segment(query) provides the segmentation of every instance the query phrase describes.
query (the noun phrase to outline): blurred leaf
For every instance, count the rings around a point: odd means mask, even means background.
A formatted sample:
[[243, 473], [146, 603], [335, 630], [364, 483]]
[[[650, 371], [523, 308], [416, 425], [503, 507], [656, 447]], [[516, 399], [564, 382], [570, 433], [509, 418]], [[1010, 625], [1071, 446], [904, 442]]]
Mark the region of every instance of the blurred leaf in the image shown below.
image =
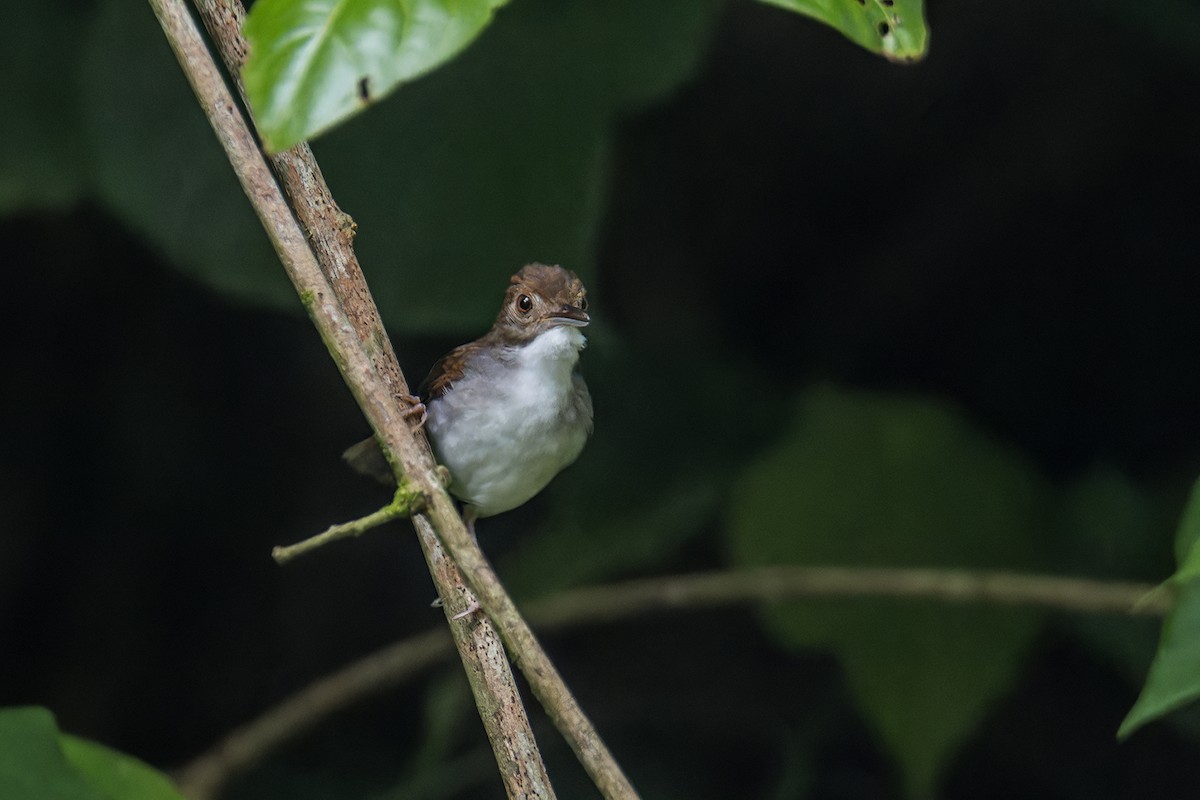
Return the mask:
[[1060, 569], [1075, 574], [1086, 574], [1101, 578], [1146, 579], [1163, 574], [1164, 558], [1169, 559], [1169, 538], [1173, 532], [1178, 507], [1176, 499], [1144, 490], [1112, 467], [1096, 466], [1061, 493], [1058, 508], [1059, 523], [1054, 531]]
[[866, 49], [897, 62], [912, 62], [923, 58], [926, 52], [928, 37], [923, 11], [923, 0], [760, 0], [766, 3], [794, 11], [814, 18], [836, 29], [848, 38]]
[[[35, 208], [61, 208], [74, 204], [83, 190], [85, 148], [78, 118], [79, 89], [75, 77], [76, 62], [68, 55], [78, 50], [87, 13], [70, 0], [42, 0], [35, 3], [19, 4], [7, 9], [0, 31], [0, 118], [0, 214]], [[54, 54], [47, 52], [47, 32], [53, 32]]]
[[78, 774], [64, 756], [59, 744], [59, 735], [53, 715], [45, 709], [34, 707], [0, 709], [0, 796], [8, 800], [105, 800], [105, 796], [94, 789]]
[[[1175, 492], [1151, 491], [1133, 484], [1126, 476], [1107, 466], [1095, 467], [1062, 492], [1058, 508], [1058, 523], [1054, 526], [1055, 566], [1060, 573], [1105, 579], [1152, 580], [1170, 568], [1170, 539], [1178, 516], [1179, 500]], [[1080, 614], [1057, 617], [1055, 623], [1068, 629], [1128, 679], [1140, 681], [1146, 673], [1154, 651], [1157, 634], [1153, 620], [1140, 617]]]
[[184, 800], [165, 775], [137, 759], [93, 742], [69, 735], [64, 734], [59, 738], [63, 752], [72, 765], [82, 774], [90, 785], [100, 791], [103, 796], [117, 800]]
[[183, 800], [163, 774], [133, 758], [87, 740], [59, 733], [53, 715], [42, 707], [0, 709], [0, 796], [6, 800]]
[[148, 8], [134, 14], [124, 0], [102, 0], [80, 57], [84, 123], [93, 159], [97, 197], [125, 224], [143, 236], [173, 264], [204, 284], [239, 299], [269, 306], [300, 309], [294, 292], [161, 32]]
[[491, 20], [492, 13], [504, 0], [308, 0], [261, 0], [252, 6], [244, 27], [251, 50], [242, 73], [263, 141], [270, 151], [281, 151], [346, 119], [394, 90], [401, 82], [412, 79], [446, 62], [475, 38]]
[[[319, 141], [318, 156], [338, 202], [358, 223], [356, 246], [387, 325], [393, 333], [482, 333], [492, 320], [509, 275], [531, 260], [561, 263], [589, 277], [606, 186], [607, 144], [618, 116], [664, 95], [693, 73], [722, 7], [720, 0], [614, 0], [604, 5], [526, 0], [500, 14], [483, 37], [456, 60]], [[83, 55], [85, 121], [102, 201], [193, 278], [238, 298], [274, 307], [301, 308], [150, 13], [130, 14], [123, 0], [103, 0]]]
[[[746, 565], [787, 563], [994, 568], [1022, 568], [1039, 561], [1035, 536], [1043, 526], [1046, 489], [1034, 469], [1017, 454], [989, 440], [953, 410], [934, 402], [821, 388], [803, 395], [795, 422], [777, 446], [738, 480], [730, 506], [730, 542], [736, 562]], [[781, 605], [764, 613], [769, 629], [783, 644], [794, 648], [829, 647], [838, 655], [853, 694], [902, 765], [909, 796], [930, 795], [944, 760], [975, 728], [994, 700], [1009, 688], [1038, 624], [1039, 614], [1030, 611], [941, 605], [936, 603], [851, 599]]]
[[1118, 737], [1125, 738], [1147, 723], [1200, 698], [1200, 482], [1198, 482], [1185, 509], [1177, 537], [1179, 565], [1170, 582], [1176, 592], [1176, 604], [1164, 622], [1158, 649], [1141, 694], [1120, 727]]

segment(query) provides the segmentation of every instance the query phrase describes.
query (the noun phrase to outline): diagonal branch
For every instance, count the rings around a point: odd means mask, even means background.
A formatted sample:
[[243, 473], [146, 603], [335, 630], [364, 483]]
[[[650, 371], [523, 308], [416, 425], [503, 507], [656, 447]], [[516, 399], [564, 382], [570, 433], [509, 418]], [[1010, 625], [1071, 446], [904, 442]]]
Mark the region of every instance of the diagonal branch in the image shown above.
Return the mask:
[[[280, 168], [300, 215], [310, 227], [307, 233], [300, 228], [198, 32], [182, 0], [149, 0], [176, 55], [307, 310], [391, 462], [399, 484], [404, 480], [424, 498], [424, 511], [412, 518], [449, 618], [473, 600], [460, 575], [460, 566], [492, 622], [477, 618], [449, 622], [510, 797], [554, 797], [496, 632], [526, 674], [534, 691], [603, 794], [611, 798], [636, 798], [636, 794], [549, 660], [463, 524], [441, 482], [423, 436], [406, 423], [404, 403], [412, 399], [349, 244], [353, 226], [334, 206], [306, 147]], [[235, 75], [247, 48], [239, 30], [242, 11], [238, 3], [205, 1], [200, 8]], [[321, 267], [310, 248], [309, 239], [315, 246], [331, 248]], [[308, 219], [310, 209], [324, 204], [325, 208]]]

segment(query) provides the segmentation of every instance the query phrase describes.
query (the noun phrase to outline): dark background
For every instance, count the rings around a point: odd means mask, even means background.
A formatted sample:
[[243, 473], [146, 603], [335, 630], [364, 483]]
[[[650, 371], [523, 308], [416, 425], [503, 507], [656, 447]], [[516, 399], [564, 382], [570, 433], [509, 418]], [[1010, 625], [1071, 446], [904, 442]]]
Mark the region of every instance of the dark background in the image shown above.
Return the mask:
[[[693, 69], [670, 92], [609, 119], [585, 274], [597, 320], [583, 364], [597, 400], [597, 434], [581, 462], [529, 506], [481, 525], [481, 542], [526, 597], [569, 583], [728, 566], [726, 489], [780, 437], [804, 388], [821, 381], [868, 392], [904, 392], [951, 401], [981, 430], [1022, 454], [1052, 490], [1065, 492], [1098, 466], [1122, 476], [1147, 522], [1119, 539], [1053, 536], [1035, 561], [1041, 570], [1158, 582], [1170, 573], [1172, 528], [1200, 463], [1200, 318], [1197, 309], [1200, 13], [1194, 3], [930, 4], [931, 54], [918, 66], [889, 65], [809, 20], [751, 2], [716, 8]], [[279, 569], [269, 549], [381, 506], [387, 494], [345, 470], [338, 454], [367, 430], [299, 305], [226, 294], [175, 261], [151, 224], [90, 187], [111, 144], [96, 136], [81, 150], [67, 142], [55, 169], [73, 176], [60, 191], [11, 151], [0, 164], [26, 191], [4, 196], [0, 242], [6, 285], [0, 461], [0, 705], [43, 704], [69, 729], [171, 769], [311, 679], [399, 638], [440, 624], [422, 555], [403, 524]], [[789, 646], [749, 608], [655, 616], [547, 637], [551, 654], [646, 797], [878, 798], [903, 796], [902, 769], [857, 706], [831, 651]], [[1118, 746], [1114, 731], [1137, 695], [1157, 632], [1155, 623], [1049, 616], [1007, 687], [945, 762], [934, 794], [944, 797], [1156, 797], [1198, 785], [1200, 760], [1194, 723], [1159, 722]], [[341, 714], [233, 786], [235, 797], [496, 797], [500, 792], [457, 665], [452, 665]], [[682, 531], [579, 567], [538, 561], [526, 535], [551, 537], [553, 525], [655, 511], [655, 492], [678, 477], [715, 489]], [[481, 258], [468, 279], [437, 262], [418, 262], [470, 298], [470, 321], [399, 322], [401, 362], [414, 382], [444, 349], [482, 333], [516, 264]], [[584, 778], [539, 712], [536, 722], [561, 797], [588, 797]], [[67, 51], [51, 68], [83, 87], [40, 98], [47, 109], [93, 102]], [[132, 58], [183, 98], [183, 84], [162, 47]], [[506, 8], [478, 47], [544, 12], [531, 0]], [[94, 2], [59, 8], [73, 31], [116, 13]], [[329, 149], [376, 124], [366, 120], [330, 137]], [[14, 109], [43, 113], [20, 86]], [[242, 198], [229, 193], [229, 214], [250, 217]], [[355, 178], [330, 171], [335, 193]], [[172, 157], [190, 171], [186, 147]]]

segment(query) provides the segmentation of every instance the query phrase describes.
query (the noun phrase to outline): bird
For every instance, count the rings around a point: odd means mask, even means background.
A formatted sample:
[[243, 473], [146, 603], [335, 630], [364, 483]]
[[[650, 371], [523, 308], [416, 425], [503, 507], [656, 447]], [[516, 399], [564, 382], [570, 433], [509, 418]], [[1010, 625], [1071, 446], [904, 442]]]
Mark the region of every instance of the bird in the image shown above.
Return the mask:
[[[438, 463], [446, 467], [450, 476], [449, 491], [461, 502], [465, 524], [474, 536], [476, 520], [518, 508], [540, 492], [557, 474], [577, 459], [593, 430], [593, 403], [577, 366], [587, 341], [581, 330], [589, 324], [587, 289], [575, 273], [560, 266], [530, 263], [511, 276], [499, 313], [489, 331], [478, 339], [455, 348], [436, 362], [417, 391], [424, 408], [424, 426]], [[343, 456], [357, 471], [392, 482], [392, 474], [374, 437], [350, 447]]]

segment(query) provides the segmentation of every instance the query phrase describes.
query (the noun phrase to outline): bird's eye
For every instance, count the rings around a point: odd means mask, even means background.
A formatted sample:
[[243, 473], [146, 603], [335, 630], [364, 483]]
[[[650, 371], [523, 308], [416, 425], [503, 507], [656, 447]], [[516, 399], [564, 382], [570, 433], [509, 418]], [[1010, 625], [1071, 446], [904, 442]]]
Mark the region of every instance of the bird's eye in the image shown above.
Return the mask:
[[533, 302], [530, 296], [525, 294], [519, 296], [517, 303], [517, 307], [522, 314], [526, 314], [530, 312], [533, 306]]
[[581, 298], [578, 305], [579, 305], [580, 310], [586, 312], [589, 307], [589, 303], [586, 296]]

